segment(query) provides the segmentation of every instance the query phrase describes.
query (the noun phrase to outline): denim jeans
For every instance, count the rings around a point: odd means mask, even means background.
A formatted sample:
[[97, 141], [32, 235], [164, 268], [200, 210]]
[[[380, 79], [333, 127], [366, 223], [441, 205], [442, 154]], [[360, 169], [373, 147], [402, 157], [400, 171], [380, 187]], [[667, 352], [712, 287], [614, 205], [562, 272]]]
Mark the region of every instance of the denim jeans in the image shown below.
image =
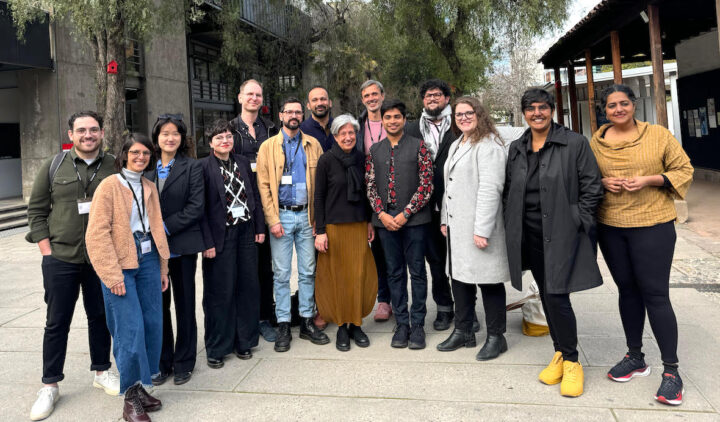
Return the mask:
[[299, 315], [306, 318], [314, 316], [314, 299], [315, 259], [314, 238], [312, 234], [312, 228], [308, 220], [308, 209], [301, 211], [280, 210], [279, 212], [281, 223], [285, 233], [281, 238], [275, 238], [271, 233], [270, 238], [274, 278], [274, 288], [276, 307], [276, 314], [278, 322], [291, 322], [290, 280], [293, 250], [293, 243], [298, 256]]
[[66, 355], [68, 335], [76, 304], [81, 290], [88, 323], [88, 335], [91, 365], [90, 370], [103, 371], [110, 368], [110, 352], [111, 338], [107, 327], [100, 280], [90, 264], [78, 264], [65, 262], [50, 255], [42, 257], [43, 282], [45, 293], [44, 298], [47, 305], [46, 322], [43, 339], [43, 369], [42, 382], [46, 384], [56, 383], [64, 379], [63, 371]]
[[135, 269], [122, 270], [126, 292], [124, 296], [116, 295], [102, 283], [107, 325], [113, 339], [113, 352], [120, 377], [120, 393], [122, 394], [130, 387], [141, 381], [143, 385], [151, 385], [151, 376], [159, 372], [159, 364], [162, 346], [163, 326], [161, 281], [159, 257], [154, 241], [150, 253], [142, 254], [140, 250], [139, 235], [135, 236], [139, 267]]
[[[424, 254], [427, 228], [427, 224], [415, 226], [406, 226], [397, 231], [389, 231], [384, 228], [379, 228], [378, 232], [385, 254], [392, 305], [397, 324], [401, 324], [417, 326], [424, 326], [424, 322], [427, 311], [426, 307], [427, 289], [427, 277]], [[406, 267], [410, 274], [412, 297], [412, 303], [409, 316], [408, 310], [407, 273]]]

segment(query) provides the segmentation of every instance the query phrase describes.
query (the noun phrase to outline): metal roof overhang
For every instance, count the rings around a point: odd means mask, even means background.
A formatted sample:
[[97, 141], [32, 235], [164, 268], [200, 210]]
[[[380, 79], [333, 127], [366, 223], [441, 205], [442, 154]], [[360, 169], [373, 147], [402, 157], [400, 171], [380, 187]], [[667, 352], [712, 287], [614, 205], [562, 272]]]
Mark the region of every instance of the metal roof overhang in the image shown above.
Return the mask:
[[17, 31], [12, 19], [7, 3], [0, 1], [0, 71], [25, 69], [30, 68], [53, 69], [53, 61], [51, 57], [49, 22], [47, 14], [41, 22], [34, 22], [27, 25], [25, 35], [25, 42], [17, 40]]
[[650, 46], [648, 25], [641, 16], [641, 12], [646, 11], [649, 4], [658, 5], [662, 40], [663, 60], [675, 59], [675, 44], [716, 28], [717, 24], [714, 0], [602, 0], [591, 12], [547, 50], [539, 61], [548, 69], [556, 67], [566, 67], [569, 61], [579, 65], [585, 66], [585, 50], [590, 48], [593, 65], [601, 65], [612, 64], [610, 32], [618, 30], [622, 63], [650, 61]]

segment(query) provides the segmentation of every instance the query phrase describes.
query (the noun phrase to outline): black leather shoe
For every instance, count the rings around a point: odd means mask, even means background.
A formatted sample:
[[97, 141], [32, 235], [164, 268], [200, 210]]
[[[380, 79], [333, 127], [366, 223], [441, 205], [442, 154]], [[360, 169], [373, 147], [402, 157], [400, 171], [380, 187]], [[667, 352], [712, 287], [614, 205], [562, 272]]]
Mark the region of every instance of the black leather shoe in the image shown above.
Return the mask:
[[313, 344], [322, 345], [329, 343], [330, 341], [329, 337], [324, 333], [317, 328], [314, 323], [312, 318], [306, 318], [302, 317], [300, 325], [300, 332], [299, 336], [301, 339], [310, 340]]
[[207, 360], [207, 364], [210, 368], [217, 369], [222, 368], [224, 365], [224, 359], [222, 358], [217, 359], [208, 357]]
[[364, 348], [369, 346], [370, 342], [368, 336], [362, 331], [361, 327], [353, 324], [350, 324], [349, 330], [350, 338], [354, 339], [355, 343], [358, 347], [362, 347]]
[[435, 320], [433, 323], [433, 328], [438, 331], [442, 331], [446, 330], [450, 327], [452, 322], [454, 318], [454, 312], [439, 311]]
[[476, 340], [474, 332], [467, 332], [457, 328], [455, 328], [451, 334], [446, 340], [441, 343], [437, 345], [437, 350], [442, 351], [453, 351], [458, 349], [462, 347], [476, 347]]
[[290, 330], [290, 322], [280, 322], [278, 325], [277, 337], [275, 342], [274, 349], [277, 352], [285, 352], [289, 350], [292, 337]]
[[157, 374], [156, 374], [151, 377], [152, 385], [154, 386], [158, 386], [164, 384], [170, 376], [172, 372], [161, 372]]
[[182, 373], [175, 373], [173, 381], [175, 385], [181, 385], [186, 383], [190, 380], [192, 376], [192, 372], [184, 372]]
[[414, 350], [418, 350], [423, 349], [426, 347], [424, 326], [415, 326], [411, 327], [411, 332], [409, 338], [409, 343], [408, 348]]
[[404, 348], [408, 347], [409, 333], [409, 326], [404, 324], [400, 324], [395, 327], [395, 332], [392, 338], [391, 347], [396, 348]]
[[506, 340], [502, 334], [499, 335], [489, 334], [485, 343], [481, 349], [476, 356], [476, 359], [480, 361], [489, 360], [496, 358], [502, 353], [507, 351], [508, 348]]
[[250, 349], [246, 349], [248, 350], [242, 350], [238, 352], [235, 352], [236, 356], [240, 359], [243, 360], [247, 360], [252, 358], [253, 357], [252, 353]]
[[340, 351], [350, 351], [350, 339], [348, 330], [345, 324], [344, 325], [339, 326], [337, 331], [336, 344], [336, 348]]

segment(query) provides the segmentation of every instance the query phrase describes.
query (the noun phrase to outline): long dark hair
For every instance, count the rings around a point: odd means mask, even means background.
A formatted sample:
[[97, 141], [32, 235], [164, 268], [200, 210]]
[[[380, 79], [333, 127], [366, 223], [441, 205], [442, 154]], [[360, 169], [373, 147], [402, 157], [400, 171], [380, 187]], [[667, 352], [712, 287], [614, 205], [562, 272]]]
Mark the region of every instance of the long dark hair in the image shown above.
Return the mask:
[[148, 164], [144, 170], [145, 171], [151, 166], [155, 165], [155, 156], [154, 147], [150, 140], [147, 136], [140, 133], [134, 132], [124, 136], [122, 145], [116, 156], [115, 163], [115, 169], [119, 172], [126, 167], [128, 158], [128, 152], [134, 144], [138, 143], [146, 147], [150, 152], [150, 157]]
[[159, 135], [164, 125], [171, 123], [175, 125], [181, 136], [181, 142], [176, 154], [188, 156], [190, 155], [190, 146], [187, 137], [187, 128], [182, 119], [182, 115], [178, 114], [163, 114], [158, 117], [152, 131], [152, 142], [154, 146], [154, 150], [156, 153], [160, 153], [159, 144]]
[[468, 136], [468, 140], [472, 143], [478, 142], [486, 136], [493, 133], [496, 137], [496, 141], [502, 145], [503, 142], [498, 132], [492, 119], [486, 109], [477, 98], [466, 96], [455, 99], [452, 106], [453, 112], [453, 124], [458, 132], [460, 132], [455, 121], [454, 113], [458, 104], [465, 104], [470, 106], [473, 110], [476, 116], [477, 121], [477, 125], [473, 132]]

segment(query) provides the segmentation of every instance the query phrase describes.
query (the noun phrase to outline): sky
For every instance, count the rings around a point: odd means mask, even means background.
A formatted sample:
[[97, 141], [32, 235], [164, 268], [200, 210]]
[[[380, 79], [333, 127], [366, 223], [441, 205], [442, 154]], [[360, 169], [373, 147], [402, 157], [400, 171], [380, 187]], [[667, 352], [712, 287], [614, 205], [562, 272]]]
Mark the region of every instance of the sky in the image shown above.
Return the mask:
[[591, 11], [601, 0], [574, 0], [571, 4], [568, 11], [568, 18], [562, 28], [549, 36], [539, 39], [537, 44], [538, 48], [546, 51], [551, 46], [563, 35], [569, 30]]

